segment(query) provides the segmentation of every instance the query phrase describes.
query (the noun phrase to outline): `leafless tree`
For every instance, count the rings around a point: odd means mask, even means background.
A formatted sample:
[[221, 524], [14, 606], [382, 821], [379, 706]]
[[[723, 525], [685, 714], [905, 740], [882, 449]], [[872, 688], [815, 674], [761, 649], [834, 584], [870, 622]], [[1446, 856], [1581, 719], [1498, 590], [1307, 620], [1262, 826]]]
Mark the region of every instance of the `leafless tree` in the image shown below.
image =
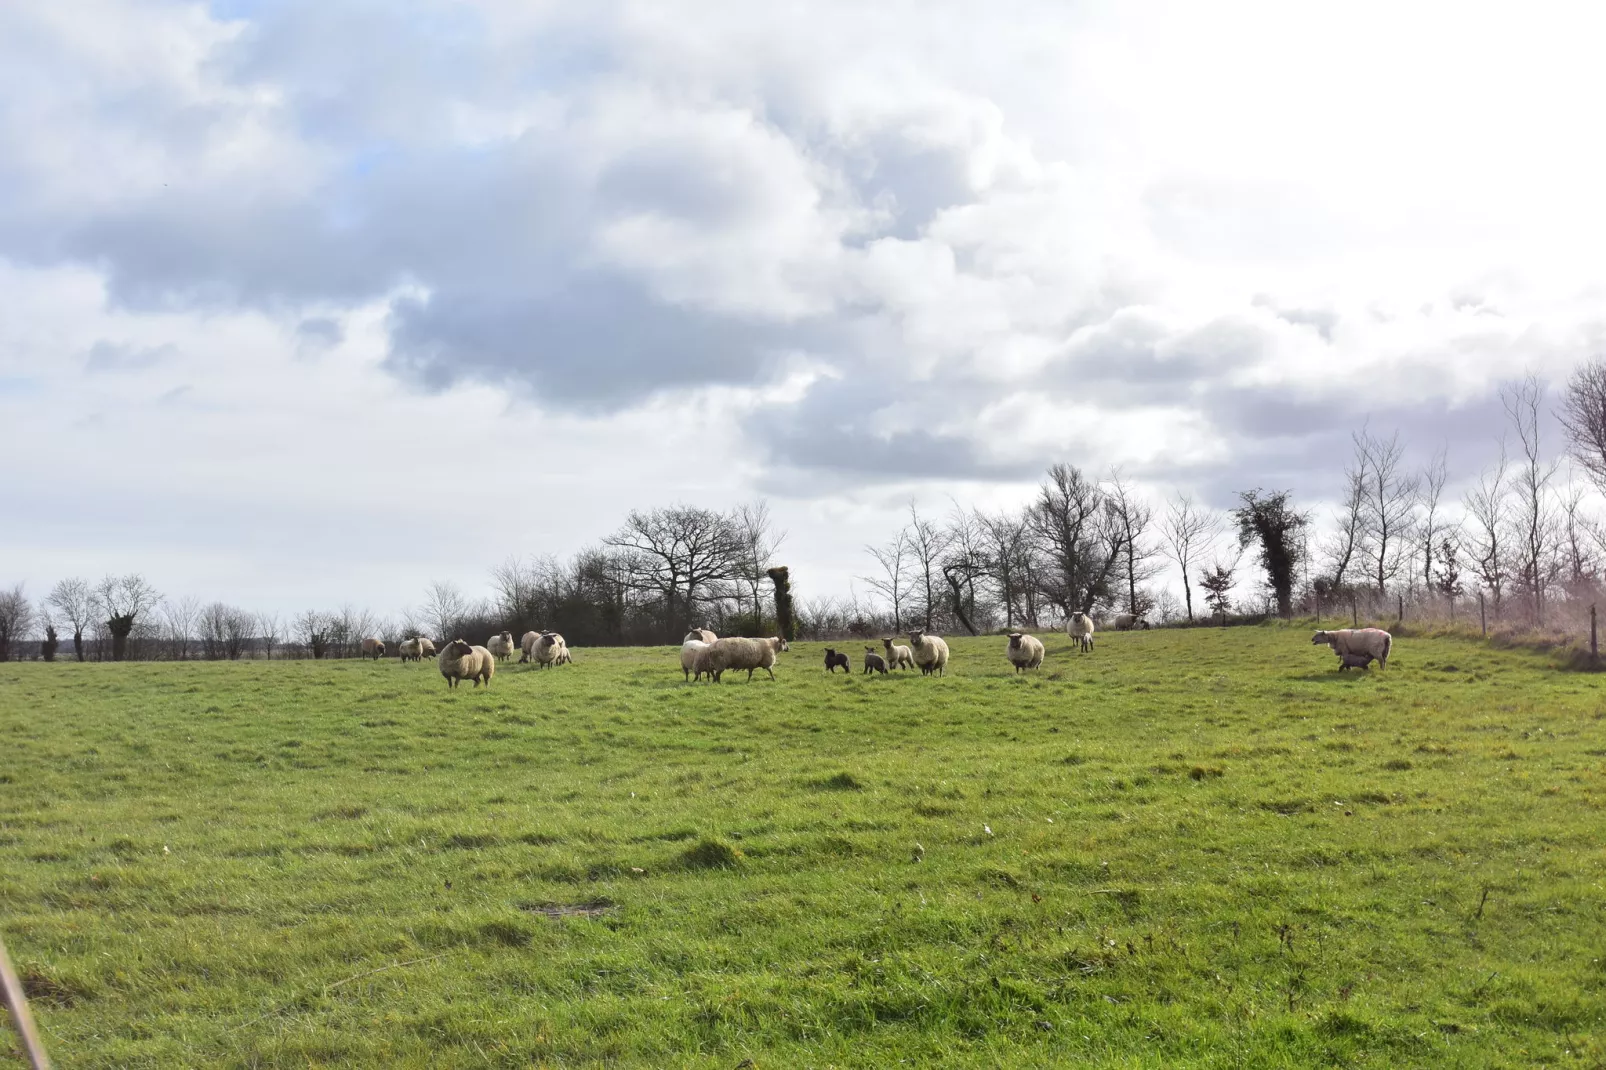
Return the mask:
[[322, 659], [329, 653], [330, 633], [332, 618], [330, 614], [315, 610], [308, 610], [297, 616], [292, 625], [296, 638], [307, 650], [314, 659]]
[[502, 621], [510, 627], [522, 622], [532, 625], [538, 623], [538, 603], [544, 586], [543, 563], [539, 560], [528, 560], [513, 554], [500, 565], [493, 567], [491, 574], [497, 612]]
[[34, 627], [42, 632], [44, 637], [40, 646], [40, 658], [47, 662], [54, 662], [59, 648], [59, 638], [53, 611], [46, 600], [41, 600], [34, 610]]
[[1595, 358], [1579, 366], [1570, 378], [1557, 415], [1565, 431], [1571, 456], [1584, 470], [1599, 490], [1606, 494], [1606, 359]]
[[905, 604], [909, 595], [909, 542], [907, 529], [902, 529], [883, 547], [866, 547], [866, 551], [875, 559], [881, 570], [881, 575], [861, 577], [869, 586], [888, 602], [892, 610], [894, 632], [903, 631]]
[[735, 577], [750, 606], [755, 623], [761, 627], [764, 619], [761, 596], [777, 551], [784, 542], [787, 533], [777, 529], [770, 514], [768, 502], [762, 498], [753, 502], [737, 506], [730, 518], [737, 546]]
[[975, 518], [979, 534], [985, 546], [985, 558], [989, 575], [1004, 613], [1006, 626], [1012, 630], [1015, 625], [1018, 603], [1025, 621], [1036, 626], [1034, 578], [1032, 563], [1033, 548], [1025, 520], [1020, 514], [1002, 512], [994, 515], [976, 514]]
[[1407, 550], [1413, 532], [1418, 480], [1404, 470], [1404, 450], [1397, 432], [1385, 440], [1363, 430], [1354, 436], [1358, 458], [1363, 459], [1362, 508], [1365, 537], [1360, 549], [1369, 566], [1377, 593], [1382, 595], [1409, 560]]
[[203, 608], [200, 612], [198, 620], [203, 654], [208, 660], [238, 660], [244, 652], [249, 639], [253, 619], [251, 615], [238, 607], [215, 601]]
[[95, 622], [96, 616], [94, 592], [89, 583], [81, 578], [69, 578], [58, 582], [47, 597], [47, 602], [72, 629], [75, 658], [81, 662], [85, 660], [84, 633]]
[[976, 514], [959, 506], [955, 501], [943, 533], [944, 550], [941, 562], [941, 571], [950, 592], [950, 604], [955, 617], [970, 635], [977, 634], [978, 625], [985, 626], [986, 622], [980, 618], [980, 612], [986, 611], [985, 601], [978, 601], [977, 592], [978, 581], [984, 581], [988, 573], [988, 559], [983, 526]]
[[280, 615], [273, 611], [261, 611], [256, 616], [256, 630], [259, 637], [264, 658], [271, 660], [281, 637], [282, 627]]
[[1422, 581], [1425, 589], [1434, 590], [1435, 575], [1434, 558], [1437, 547], [1443, 542], [1446, 526], [1442, 498], [1448, 479], [1447, 446], [1441, 445], [1419, 478], [1419, 501], [1421, 512], [1417, 530], [1422, 557]]
[[1513, 478], [1513, 507], [1515, 579], [1531, 600], [1535, 623], [1543, 624], [1546, 587], [1555, 579], [1558, 526], [1553, 484], [1560, 462], [1543, 458], [1540, 423], [1546, 384], [1531, 373], [1522, 379], [1502, 385], [1500, 393], [1502, 403], [1519, 439], [1522, 456]]
[[1153, 562], [1162, 549], [1148, 538], [1153, 521], [1153, 508], [1136, 495], [1135, 491], [1122, 477], [1118, 469], [1111, 472], [1107, 494], [1112, 525], [1118, 529], [1121, 545], [1121, 568], [1125, 576], [1127, 592], [1127, 612], [1141, 616], [1151, 608], [1146, 598], [1140, 603], [1139, 585], [1158, 574], [1159, 569]]
[[1207, 507], [1197, 505], [1189, 495], [1178, 493], [1168, 504], [1166, 515], [1161, 526], [1165, 553], [1180, 569], [1184, 593], [1187, 619], [1191, 623], [1195, 620], [1191, 592], [1190, 569], [1196, 561], [1208, 555], [1225, 528], [1223, 517]]
[[912, 500], [909, 505], [910, 522], [906, 529], [908, 540], [909, 558], [914, 577], [916, 612], [922, 616], [924, 630], [931, 631], [934, 627], [934, 614], [940, 608], [939, 583], [942, 557], [947, 548], [947, 533], [935, 522], [920, 515], [915, 504]]
[[1040, 581], [1046, 598], [1067, 615], [1074, 612], [1090, 612], [1097, 601], [1108, 597], [1110, 580], [1120, 562], [1122, 529], [1114, 522], [1104, 491], [1074, 466], [1058, 463], [1051, 467], [1027, 516], [1030, 530], [1047, 562]]
[[623, 555], [630, 587], [661, 601], [663, 609], [661, 633], [668, 642], [678, 642], [687, 630], [694, 610], [714, 585], [733, 579], [740, 556], [740, 543], [729, 518], [717, 511], [682, 505], [645, 512], [632, 511], [623, 527], [603, 542]]
[[1569, 593], [1580, 593], [1595, 583], [1599, 573], [1600, 561], [1598, 554], [1598, 529], [1584, 509], [1585, 490], [1575, 481], [1569, 481], [1560, 500], [1559, 533], [1559, 571]]
[[1509, 574], [1508, 560], [1510, 555], [1505, 539], [1509, 524], [1511, 487], [1506, 442], [1502, 437], [1498, 461], [1480, 474], [1478, 485], [1466, 494], [1464, 503], [1469, 531], [1466, 537], [1479, 583], [1489, 591], [1495, 612], [1499, 617], [1503, 594]]
[[1344, 472], [1344, 489], [1334, 531], [1320, 548], [1329, 562], [1331, 587], [1335, 590], [1343, 589], [1347, 575], [1358, 553], [1362, 552], [1366, 537], [1366, 493], [1368, 474], [1366, 453], [1357, 442], [1353, 460]]
[[96, 602], [112, 642], [112, 660], [117, 661], [125, 660], [128, 652], [128, 640], [141, 618], [160, 603], [162, 596], [139, 574], [129, 574], [121, 577], [106, 576], [95, 590]]
[[170, 656], [178, 660], [186, 660], [190, 657], [202, 611], [199, 601], [193, 596], [167, 599], [163, 605], [164, 637]]
[[34, 607], [24, 593], [23, 584], [18, 584], [9, 590], [0, 590], [0, 661], [12, 661], [14, 645], [20, 645], [28, 636], [34, 621]]
[[430, 583], [426, 589], [424, 605], [420, 611], [429, 629], [444, 643], [460, 637], [456, 634], [469, 608], [469, 603], [455, 584], [448, 581], [435, 581]]

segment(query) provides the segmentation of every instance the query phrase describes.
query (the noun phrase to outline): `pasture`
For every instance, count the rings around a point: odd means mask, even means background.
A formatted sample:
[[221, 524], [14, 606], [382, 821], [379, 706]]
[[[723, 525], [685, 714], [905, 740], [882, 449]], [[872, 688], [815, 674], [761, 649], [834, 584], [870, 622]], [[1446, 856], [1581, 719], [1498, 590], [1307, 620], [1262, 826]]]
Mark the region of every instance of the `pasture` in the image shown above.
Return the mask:
[[721, 687], [683, 684], [676, 649], [575, 650], [575, 665], [544, 673], [504, 664], [488, 691], [449, 691], [431, 663], [0, 664], [0, 917], [54, 1057], [69, 1067], [285, 1066], [964, 1067], [1602, 1066], [1606, 1060], [1606, 706], [1597, 677], [1553, 671], [1544, 656], [1448, 639], [1400, 639], [1388, 672], [1340, 674], [1303, 629], [1263, 628], [1110, 634], [1086, 657], [1052, 634], [1042, 671], [1015, 679], [1000, 637], [955, 640], [948, 678], [858, 676], [863, 643], [847, 643], [855, 675], [825, 674], [820, 644], [799, 644], [777, 664], [778, 682], [731, 673]]

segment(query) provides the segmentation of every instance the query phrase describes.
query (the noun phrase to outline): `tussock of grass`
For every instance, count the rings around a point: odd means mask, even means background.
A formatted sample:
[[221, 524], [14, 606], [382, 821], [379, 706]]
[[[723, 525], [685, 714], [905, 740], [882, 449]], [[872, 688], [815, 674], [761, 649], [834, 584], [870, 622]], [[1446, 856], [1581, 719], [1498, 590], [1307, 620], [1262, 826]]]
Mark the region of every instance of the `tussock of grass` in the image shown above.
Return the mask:
[[1606, 863], [1599, 836], [1606, 806], [1606, 701], [1591, 677], [1554, 671], [1561, 653], [1401, 629], [1389, 670], [1343, 675], [1302, 626], [1112, 633], [1085, 657], [1048, 634], [1046, 671], [1013, 680], [1000, 637], [953, 639], [949, 676], [825, 680], [811, 643], [781, 657], [777, 679], [685, 685], [673, 650], [595, 650], [559, 672], [500, 671], [490, 692], [448, 692], [432, 672], [388, 662], [155, 665], [0, 664], [0, 921], [59, 1066], [334, 1066], [807, 1067], [1591, 1066], [1606, 1062]]

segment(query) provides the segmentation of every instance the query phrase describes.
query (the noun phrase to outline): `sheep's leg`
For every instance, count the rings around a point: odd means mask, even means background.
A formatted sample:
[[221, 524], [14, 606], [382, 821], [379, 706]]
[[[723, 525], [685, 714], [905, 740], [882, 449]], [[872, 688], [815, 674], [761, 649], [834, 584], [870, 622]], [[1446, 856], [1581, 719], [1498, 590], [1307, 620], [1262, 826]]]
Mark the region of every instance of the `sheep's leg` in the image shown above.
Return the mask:
[[773, 681], [776, 679], [773, 672], [771, 668], [765, 665], [766, 671], [769, 675], [769, 678]]

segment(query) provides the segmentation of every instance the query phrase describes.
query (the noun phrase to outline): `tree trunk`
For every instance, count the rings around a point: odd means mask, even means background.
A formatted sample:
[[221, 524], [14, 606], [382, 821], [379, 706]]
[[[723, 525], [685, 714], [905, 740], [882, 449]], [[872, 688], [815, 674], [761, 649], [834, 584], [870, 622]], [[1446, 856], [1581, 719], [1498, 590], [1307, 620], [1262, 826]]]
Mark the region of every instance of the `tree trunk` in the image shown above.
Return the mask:
[[119, 616], [112, 616], [107, 622], [107, 626], [112, 638], [112, 660], [117, 661], [126, 660], [128, 639], [134, 623], [134, 615], [128, 614]]
[[82, 662], [85, 660], [85, 655], [82, 629], [75, 626], [73, 637], [73, 645], [77, 661]]
[[54, 662], [59, 645], [59, 641], [56, 629], [52, 626], [47, 626], [45, 639], [41, 644], [41, 658], [47, 662]]
[[1183, 581], [1186, 609], [1188, 620], [1190, 624], [1194, 623], [1194, 615], [1192, 606], [1191, 591], [1188, 582], [1186, 567], [1181, 565], [1181, 572]]
[[944, 575], [952, 591], [953, 609], [955, 615], [969, 634], [973, 636], [977, 634], [976, 630], [964, 610], [964, 603], [961, 586], [949, 571], [944, 570]]

